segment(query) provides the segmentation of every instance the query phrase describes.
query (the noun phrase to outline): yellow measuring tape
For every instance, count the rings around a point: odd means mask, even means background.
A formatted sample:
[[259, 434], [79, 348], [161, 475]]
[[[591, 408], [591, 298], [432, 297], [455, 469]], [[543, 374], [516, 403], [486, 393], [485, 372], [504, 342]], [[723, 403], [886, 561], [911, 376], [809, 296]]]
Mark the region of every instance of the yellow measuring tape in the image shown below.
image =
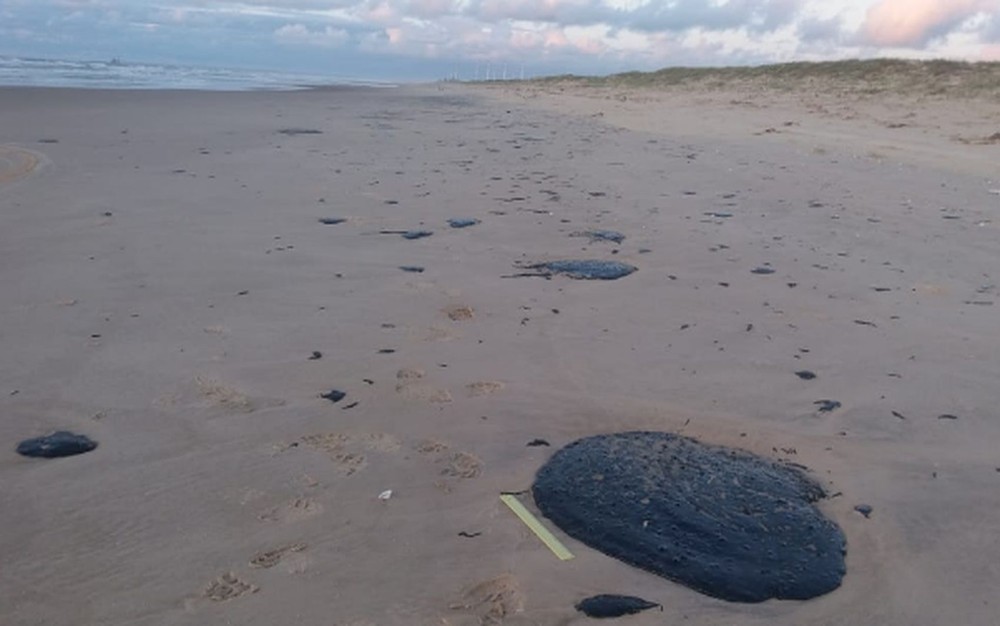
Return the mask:
[[574, 558], [573, 554], [547, 529], [541, 523], [513, 494], [503, 494], [499, 497], [525, 525], [562, 561]]

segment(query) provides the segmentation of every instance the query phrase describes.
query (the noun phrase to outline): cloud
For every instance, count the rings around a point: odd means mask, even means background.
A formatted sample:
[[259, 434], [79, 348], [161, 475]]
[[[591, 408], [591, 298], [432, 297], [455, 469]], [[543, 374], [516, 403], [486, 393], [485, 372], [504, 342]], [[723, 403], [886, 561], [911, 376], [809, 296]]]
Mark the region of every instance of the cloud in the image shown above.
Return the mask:
[[808, 18], [803, 20], [797, 25], [796, 32], [798, 37], [802, 42], [807, 44], [817, 42], [827, 42], [839, 40], [843, 37], [843, 24], [838, 15], [833, 17], [825, 19], [819, 18]]
[[322, 46], [320, 47], [340, 47], [349, 41], [350, 35], [346, 30], [329, 26], [322, 29], [312, 30], [302, 24], [287, 24], [274, 31], [275, 40], [284, 44]]
[[564, 26], [590, 26], [601, 24], [614, 28], [624, 28], [646, 32], [670, 31], [677, 32], [695, 28], [718, 30], [746, 28], [753, 30], [774, 30], [794, 20], [805, 0], [728, 0], [724, 2], [712, 2], [705, 0], [673, 0], [669, 2], [657, 0], [627, 4], [623, 7], [616, 7], [604, 0], [472, 0], [464, 9], [465, 13], [485, 22], [497, 22], [505, 20], [529, 21]]
[[410, 0], [406, 5], [408, 9], [408, 13], [421, 18], [432, 18], [457, 13], [460, 4], [454, 0]]
[[1000, 44], [1000, 10], [987, 20], [982, 31], [981, 38], [987, 44]]
[[981, 61], [1000, 62], [1000, 44], [990, 44], [983, 47], [979, 60]]
[[881, 0], [869, 9], [862, 30], [862, 36], [866, 43], [884, 47], [898, 47], [923, 48], [933, 39], [945, 36], [972, 18], [993, 11], [1000, 11], [1000, 0]]
[[287, 69], [295, 71], [341, 71], [387, 78], [435, 78], [460, 69], [471, 75], [477, 64], [526, 66], [526, 73], [587, 73], [655, 69], [669, 65], [722, 65], [839, 58], [871, 53], [878, 48], [893, 48], [893, 54], [995, 59], [1000, 41], [1000, 0], [0, 0], [0, 55], [106, 59], [116, 55], [130, 60]]

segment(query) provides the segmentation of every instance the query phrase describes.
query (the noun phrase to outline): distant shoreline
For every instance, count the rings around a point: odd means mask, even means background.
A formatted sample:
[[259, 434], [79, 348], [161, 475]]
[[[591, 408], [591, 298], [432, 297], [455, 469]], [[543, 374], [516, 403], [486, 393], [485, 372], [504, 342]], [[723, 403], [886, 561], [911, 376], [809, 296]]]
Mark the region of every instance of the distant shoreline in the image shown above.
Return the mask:
[[0, 86], [19, 87], [60, 87], [78, 89], [210, 91], [300, 91], [322, 86], [390, 86], [396, 84], [391, 81], [338, 76], [327, 76], [265, 70], [181, 66], [124, 62], [114, 59], [107, 61], [76, 61], [53, 59], [37, 59], [0, 56]]
[[270, 94], [317, 92], [348, 92], [372, 90], [379, 91], [389, 89], [396, 89], [408, 86], [420, 86], [420, 84], [406, 85], [340, 85], [336, 84], [326, 85], [305, 85], [280, 89], [269, 89], [265, 88], [253, 89], [213, 89], [152, 87], [144, 88], [109, 87], [26, 85], [14, 85], [0, 84], [0, 94], [7, 92], [27, 92], [50, 93], [61, 92], [114, 94], [119, 93], [148, 94], [153, 93], [176, 94]]

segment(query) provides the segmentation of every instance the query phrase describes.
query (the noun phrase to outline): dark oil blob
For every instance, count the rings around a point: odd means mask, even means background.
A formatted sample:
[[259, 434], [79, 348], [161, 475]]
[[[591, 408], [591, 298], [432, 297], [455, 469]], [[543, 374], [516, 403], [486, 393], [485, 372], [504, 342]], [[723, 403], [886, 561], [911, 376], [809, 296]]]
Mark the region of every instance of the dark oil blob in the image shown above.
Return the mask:
[[761, 602], [772, 598], [807, 600], [838, 588], [844, 575], [846, 543], [842, 530], [813, 506], [826, 492], [799, 469], [738, 450], [706, 445], [686, 437], [661, 432], [630, 432], [585, 438], [560, 449], [538, 472], [532, 491], [539, 510], [569, 535], [610, 556], [718, 598], [737, 602]]
[[346, 397], [346, 393], [337, 389], [333, 389], [328, 392], [320, 395], [321, 398], [326, 399], [332, 402], [332, 403], [336, 403], [342, 400]]
[[59, 431], [50, 435], [21, 441], [16, 449], [17, 453], [27, 457], [42, 458], [58, 458], [77, 455], [89, 452], [97, 448], [98, 443], [85, 436], [66, 431]]
[[473, 226], [479, 224], [480, 220], [472, 218], [458, 218], [456, 219], [449, 219], [448, 223], [451, 228], [459, 229]]
[[662, 605], [632, 596], [601, 594], [584, 599], [574, 606], [577, 610], [592, 618], [613, 618], [636, 614]]
[[813, 403], [818, 406], [818, 412], [831, 412], [838, 409], [842, 406], [841, 402], [834, 400], [823, 399], [825, 400], [818, 400]]
[[401, 236], [405, 239], [409, 240], [413, 240], [431, 236], [433, 233], [432, 231], [422, 230], [412, 230], [401, 233]]
[[322, 134], [321, 130], [314, 129], [298, 128], [286, 128], [278, 131], [278, 133], [288, 136]]

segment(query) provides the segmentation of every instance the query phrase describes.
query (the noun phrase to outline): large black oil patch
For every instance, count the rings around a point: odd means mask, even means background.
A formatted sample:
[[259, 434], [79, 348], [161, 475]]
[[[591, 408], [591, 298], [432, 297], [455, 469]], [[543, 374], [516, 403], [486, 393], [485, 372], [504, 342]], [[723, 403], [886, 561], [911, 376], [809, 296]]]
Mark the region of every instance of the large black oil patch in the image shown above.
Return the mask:
[[612, 557], [670, 579], [714, 597], [737, 602], [761, 602], [772, 598], [807, 600], [838, 588], [845, 573], [846, 541], [841, 530], [813, 505], [826, 494], [822, 488], [798, 469], [737, 450], [706, 445], [689, 438], [658, 432], [632, 432], [584, 438], [558, 451], [539, 471], [532, 490], [540, 511], [569, 535]]

